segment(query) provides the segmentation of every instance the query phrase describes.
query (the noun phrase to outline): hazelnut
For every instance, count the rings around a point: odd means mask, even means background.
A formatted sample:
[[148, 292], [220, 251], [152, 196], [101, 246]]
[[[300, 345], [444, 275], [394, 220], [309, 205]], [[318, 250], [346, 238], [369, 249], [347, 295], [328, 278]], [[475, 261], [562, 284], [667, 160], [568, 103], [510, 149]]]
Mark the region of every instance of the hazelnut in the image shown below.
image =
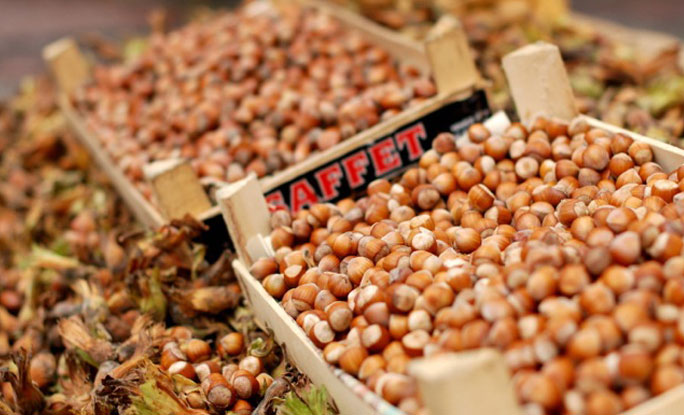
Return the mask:
[[41, 352], [31, 358], [29, 366], [29, 372], [30, 380], [34, 382], [38, 387], [42, 389], [50, 385], [56, 374], [56, 367], [57, 365], [55, 357], [51, 354], [46, 352]]
[[339, 357], [339, 364], [341, 369], [353, 375], [358, 375], [360, 369], [363, 362], [368, 356], [368, 352], [364, 347], [358, 346], [351, 346], [346, 349]]
[[278, 269], [278, 265], [276, 261], [272, 258], [264, 257], [265, 258], [260, 258], [255, 261], [250, 268], [250, 273], [258, 280], [262, 280], [271, 274], [276, 273]]
[[440, 192], [438, 191], [436, 187], [430, 184], [422, 184], [415, 187], [412, 191], [411, 196], [414, 204], [418, 206], [421, 210], [428, 210], [433, 208], [441, 198]]
[[587, 411], [587, 415], [618, 415], [623, 411], [622, 402], [618, 395], [608, 390], [600, 390], [590, 393], [587, 397], [587, 401], [586, 405]]
[[577, 264], [570, 265], [566, 265], [560, 272], [558, 282], [558, 288], [561, 293], [568, 296], [579, 294], [590, 282], [590, 278], [584, 266]]
[[626, 135], [618, 133], [612, 137], [610, 147], [611, 145], [611, 150], [613, 154], [622, 153], [626, 153], [633, 142], [632, 138]]
[[378, 373], [382, 373], [385, 368], [387, 363], [383, 357], [379, 355], [371, 355], [366, 358], [362, 363], [359, 369], [358, 376], [360, 380], [365, 380]]
[[196, 374], [200, 381], [202, 381], [208, 377], [212, 373], [221, 373], [221, 367], [217, 361], [210, 360], [197, 364], [193, 366]]
[[473, 229], [469, 228], [462, 228], [455, 232], [453, 244], [455, 248], [462, 252], [467, 253], [471, 253], [479, 247], [481, 243], [481, 238], [479, 233]]
[[635, 141], [629, 146], [628, 151], [629, 156], [634, 160], [637, 165], [642, 165], [652, 161], [653, 155], [651, 149], [649, 145], [643, 142]]
[[274, 249], [278, 249], [285, 246], [289, 247], [293, 246], [295, 238], [294, 234], [291, 228], [287, 227], [279, 227], [272, 230], [270, 237], [271, 243]]
[[483, 144], [484, 148], [484, 153], [492, 158], [497, 161], [503, 160], [508, 152], [509, 143], [506, 140], [499, 136], [491, 136], [485, 140]]
[[576, 332], [570, 339], [566, 347], [566, 351], [569, 357], [576, 359], [586, 359], [598, 356], [602, 349], [602, 345], [600, 333], [597, 329], [588, 327], [589, 328], [583, 328]]
[[419, 356], [423, 355], [423, 351], [424, 347], [428, 344], [430, 340], [430, 336], [428, 332], [424, 330], [417, 330], [415, 331], [411, 331], [404, 336], [401, 341], [407, 354], [410, 356]]
[[353, 317], [353, 314], [346, 302], [338, 301], [329, 305], [325, 310], [330, 327], [335, 331], [340, 332], [345, 331], [349, 326]]
[[602, 272], [600, 281], [608, 287], [617, 295], [621, 294], [628, 291], [634, 287], [635, 283], [635, 278], [633, 272], [629, 269], [618, 265], [614, 265], [607, 268]]
[[615, 294], [607, 287], [600, 283], [593, 283], [585, 288], [580, 295], [579, 302], [581, 307], [589, 314], [605, 314], [611, 312], [615, 305]]
[[265, 290], [272, 296], [279, 299], [283, 297], [283, 296], [287, 290], [287, 287], [285, 283], [285, 279], [283, 274], [271, 274], [265, 278], [262, 282]]
[[620, 207], [610, 211], [610, 212], [606, 218], [606, 224], [613, 232], [618, 233], [625, 231], [629, 225], [633, 222], [637, 220], [637, 216], [632, 209], [625, 207]]
[[313, 308], [315, 300], [317, 295], [320, 290], [317, 285], [312, 283], [308, 283], [299, 286], [294, 289], [291, 300], [298, 311], [305, 311]]
[[326, 361], [330, 364], [338, 364], [340, 356], [346, 350], [346, 346], [339, 342], [333, 341], [325, 346], [323, 350], [323, 356]]
[[488, 129], [484, 125], [480, 123], [475, 123], [470, 126], [467, 131], [468, 137], [473, 143], [482, 143], [490, 137], [490, 133]]
[[314, 309], [324, 311], [326, 307], [336, 301], [338, 299], [328, 290], [321, 290], [317, 295], [314, 304]]
[[553, 268], [549, 267], [538, 268], [534, 273], [532, 273], [527, 281], [526, 287], [527, 291], [535, 300], [539, 301], [554, 294], [557, 288], [557, 277]]
[[683, 383], [684, 383], [684, 373], [680, 367], [673, 365], [667, 365], [656, 368], [651, 379], [651, 391], [654, 395], [658, 395], [667, 391]]
[[380, 352], [390, 343], [390, 335], [388, 330], [384, 327], [378, 324], [372, 324], [362, 330], [361, 337], [361, 342], [362, 346], [371, 352]]
[[680, 236], [669, 233], [662, 233], [658, 235], [648, 251], [651, 256], [661, 261], [665, 261], [676, 256], [682, 255], [682, 248], [684, 244]]
[[534, 158], [530, 157], [522, 157], [516, 161], [515, 166], [515, 173], [522, 179], [527, 179], [536, 175], [538, 171], [539, 167], [539, 163]]
[[382, 258], [388, 254], [389, 254], [389, 249], [386, 243], [380, 239], [375, 238], [371, 236], [365, 236], [359, 240], [358, 245], [358, 251], [359, 255], [368, 258], [374, 262], [378, 262]]
[[230, 333], [220, 338], [217, 343], [217, 351], [222, 357], [229, 356], [234, 356], [238, 355], [243, 352], [244, 346], [244, 338], [243, 334], [238, 332], [233, 332], [235, 333]]
[[619, 354], [618, 372], [621, 377], [630, 381], [634, 381], [641, 382], [649, 378], [654, 368], [653, 360], [650, 353], [644, 348], [638, 345], [630, 345], [623, 347]]
[[567, 226], [571, 225], [575, 220], [581, 217], [589, 214], [587, 207], [584, 203], [578, 200], [574, 199], [567, 199], [560, 202], [557, 207], [557, 216], [559, 221], [563, 224]]
[[598, 145], [594, 144], [590, 144], [584, 151], [582, 157], [582, 166], [588, 168], [598, 171], [603, 170], [608, 164], [610, 160], [610, 155], [608, 151], [604, 148]]
[[609, 249], [613, 260], [619, 264], [627, 266], [636, 262], [640, 256], [641, 252], [641, 243], [639, 235], [634, 232], [628, 231], [617, 236], [610, 242]]
[[222, 410], [229, 408], [234, 404], [237, 397], [235, 392], [232, 387], [222, 374], [216, 373], [211, 373], [202, 383], [202, 388], [206, 396], [208, 402], [217, 409]]
[[640, 386], [628, 386], [624, 388], [621, 394], [621, 398], [623, 405], [626, 409], [630, 409], [637, 406], [651, 398], [650, 392], [647, 388]]
[[192, 339], [185, 343], [182, 347], [186, 354], [189, 360], [194, 363], [199, 362], [206, 360], [211, 357], [212, 351], [211, 346], [205, 341], [198, 339]]
[[335, 333], [328, 322], [324, 319], [313, 324], [309, 331], [309, 336], [316, 346], [320, 348], [324, 347], [335, 339]]
[[494, 195], [485, 185], [479, 184], [469, 189], [468, 195], [468, 200], [471, 206], [481, 212], [484, 212], [491, 207], [495, 199]]
[[525, 379], [519, 390], [520, 396], [523, 401], [538, 404], [549, 411], [559, 405], [561, 401], [561, 392], [551, 378], [543, 374], [534, 373]]
[[433, 141], [433, 147], [438, 153], [443, 154], [455, 151], [456, 147], [455, 138], [453, 134], [445, 132], [437, 135]]
[[255, 376], [263, 372], [263, 364], [260, 358], [255, 356], [245, 356], [239, 363], [239, 369], [245, 370], [251, 373]]
[[[612, 176], [616, 178], [628, 171], [632, 171], [637, 172], [633, 169], [634, 165], [634, 161], [628, 154], [624, 153], [615, 153], [615, 155], [611, 158], [609, 162], [608, 167]], [[641, 182], [641, 179], [638, 181]]]
[[456, 177], [459, 188], [465, 191], [467, 191], [472, 187], [482, 182], [483, 177], [482, 173], [478, 170], [471, 167], [467, 167], [458, 173], [454, 172], [454, 176]]
[[187, 356], [182, 352], [180, 348], [176, 342], [168, 342], [164, 347], [161, 355], [160, 364], [162, 368], [166, 370], [174, 363], [179, 361], [183, 361], [187, 360]]
[[455, 296], [453, 291], [449, 285], [444, 283], [434, 283], [425, 288], [422, 295], [425, 300], [425, 306], [427, 311], [433, 315], [442, 308], [449, 306], [453, 303]]
[[172, 364], [168, 369], [168, 373], [171, 375], [181, 375], [189, 379], [193, 379], [197, 376], [195, 370], [191, 364], [187, 362], [183, 361], [179, 361]]

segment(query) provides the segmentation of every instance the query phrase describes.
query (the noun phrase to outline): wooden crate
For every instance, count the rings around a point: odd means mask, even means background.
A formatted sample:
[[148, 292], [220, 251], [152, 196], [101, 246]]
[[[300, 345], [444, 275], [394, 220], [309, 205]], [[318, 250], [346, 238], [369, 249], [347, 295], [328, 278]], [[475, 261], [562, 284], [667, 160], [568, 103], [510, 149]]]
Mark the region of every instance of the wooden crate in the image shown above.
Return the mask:
[[[412, 65], [427, 73], [431, 73], [436, 81], [438, 95], [358, 134], [330, 149], [313, 155], [304, 162], [268, 177], [261, 179], [261, 189], [266, 193], [306, 172], [321, 166], [333, 159], [342, 152], [360, 148], [407, 123], [420, 118], [454, 101], [468, 97], [483, 84], [477, 71], [459, 21], [448, 17], [439, 24], [424, 45], [410, 40], [346, 10], [314, 0], [299, 0], [299, 2], [331, 14], [348, 28], [362, 33], [366, 39], [385, 49], [398, 61]], [[188, 213], [207, 223], [222, 222], [219, 206], [212, 206], [195, 173], [184, 160], [163, 160], [144, 167], [146, 179], [151, 183], [158, 207], [151, 203], [124, 175], [104, 149], [97, 137], [98, 132], [89, 128], [84, 119], [73, 106], [68, 96], [73, 91], [91, 79], [90, 66], [73, 39], [66, 38], [55, 42], [44, 49], [44, 59], [51, 69], [61, 89], [59, 104], [69, 123], [82, 143], [86, 146], [98, 164], [110, 178], [114, 187], [139, 220], [149, 227], [156, 228], [168, 219], [180, 217]], [[221, 237], [212, 239], [220, 242]], [[273, 0], [276, 4], [285, 2]]]
[[[579, 115], [574, 103], [573, 94], [563, 62], [557, 47], [548, 43], [540, 42], [521, 48], [503, 58], [503, 66], [519, 116], [523, 123], [529, 124], [537, 117], [542, 115], [568, 121]], [[636, 140], [645, 142], [650, 145], [653, 150], [655, 159], [666, 171], [670, 171], [684, 164], [684, 149], [679, 148], [608, 124], [590, 117], [585, 117], [590, 125], [602, 128], [615, 133], [620, 133], [630, 136]]]
[[[257, 180], [252, 177], [227, 186], [219, 191], [219, 198], [226, 223], [236, 244], [244, 247], [233, 265], [243, 290], [253, 309], [257, 320], [264, 328], [272, 331], [277, 342], [284, 346], [288, 357], [316, 384], [325, 385], [343, 414], [354, 415], [378, 414], [393, 415], [402, 413], [368, 390], [357, 380], [326, 363], [320, 352], [294, 321], [249, 272], [249, 265], [256, 259], [274, 254], [268, 239], [270, 231], [268, 206], [261, 194]], [[409, 371], [416, 379], [430, 415], [519, 415], [523, 413], [515, 396], [510, 375], [502, 355], [493, 349], [481, 349], [416, 360], [410, 364]], [[540, 43], [525, 47], [504, 58], [504, 66], [521, 119], [528, 124], [541, 115], [569, 121], [577, 115], [571, 89], [558, 48], [549, 44]], [[586, 117], [591, 125], [630, 136], [636, 141], [641, 141], [651, 145], [656, 161], [669, 171], [684, 164], [684, 150], [663, 143]], [[680, 415], [684, 406], [684, 384], [627, 411], [626, 415]]]
[[[319, 350], [278, 303], [249, 272], [248, 268], [256, 259], [274, 254], [267, 237], [271, 231], [269, 223], [270, 214], [267, 202], [260, 189], [259, 182], [253, 175], [238, 182], [224, 186], [217, 194], [224, 218], [240, 259], [234, 260], [233, 266], [242, 290], [250, 304], [259, 325], [265, 330], [273, 333], [276, 340], [284, 349], [289, 359], [316, 384], [325, 385], [343, 414], [357, 415], [403, 415], [401, 411], [369, 391], [355, 378], [325, 362]], [[502, 355], [492, 350], [483, 350], [461, 355], [449, 366], [451, 371], [456, 366], [458, 371], [449, 375], [482, 386], [500, 383], [505, 388], [510, 381], [504, 368]], [[415, 370], [424, 389], [423, 393], [426, 397], [439, 386], [433, 383], [435, 371], [441, 364], [431, 361], [428, 366], [416, 365]], [[493, 115], [486, 123], [494, 130], [502, 132], [510, 123], [503, 112]], [[502, 396], [497, 400], [490, 400], [492, 413], [500, 413], [504, 406], [516, 401], [512, 394], [507, 397]], [[488, 365], [491, 371], [480, 373], [480, 365], [473, 366], [471, 357], [478, 362]], [[468, 395], [469, 389], [461, 389], [452, 393], [462, 398]]]
[[[626, 44], [634, 47], [637, 60], [646, 64], [653, 69], [671, 59], [678, 59], [679, 66], [684, 70], [684, 45], [680, 39], [673, 35], [656, 31], [630, 27], [623, 24], [577, 12], [571, 10], [570, 0], [522, 0], [521, 4], [526, 5], [525, 10], [530, 10], [540, 22], [549, 21], [557, 21], [568, 18], [574, 26], [585, 26], [610, 40]], [[486, 4], [491, 2], [476, 0], [431, 0], [427, 2], [440, 12], [452, 13], [458, 16], [465, 14], [470, 6], [469, 3], [481, 3]], [[394, 0], [395, 6], [404, 13], [410, 13], [416, 9], [425, 7], [425, 1], [407, 0]], [[326, 0], [330, 3], [345, 3], [348, 7], [362, 12], [364, 8], [358, 6], [361, 1], [354, 1]]]

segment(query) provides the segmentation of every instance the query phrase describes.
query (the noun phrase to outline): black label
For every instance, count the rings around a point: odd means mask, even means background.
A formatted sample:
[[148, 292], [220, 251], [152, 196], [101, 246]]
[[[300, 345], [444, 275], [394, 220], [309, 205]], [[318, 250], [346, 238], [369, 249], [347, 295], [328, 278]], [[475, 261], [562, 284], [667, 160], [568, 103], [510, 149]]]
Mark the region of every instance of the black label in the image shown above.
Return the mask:
[[276, 188], [266, 194], [268, 203], [277, 207], [286, 207], [294, 212], [316, 203], [337, 201], [365, 189], [367, 184], [378, 178], [386, 178], [397, 174], [418, 161], [422, 154], [431, 149], [433, 140], [439, 133], [449, 131], [457, 135], [465, 132], [470, 125], [483, 121], [491, 115], [485, 92], [480, 89], [466, 99], [450, 103], [414, 121], [405, 124], [392, 132], [356, 149], [351, 150], [335, 159], [311, 171], [307, 172]]

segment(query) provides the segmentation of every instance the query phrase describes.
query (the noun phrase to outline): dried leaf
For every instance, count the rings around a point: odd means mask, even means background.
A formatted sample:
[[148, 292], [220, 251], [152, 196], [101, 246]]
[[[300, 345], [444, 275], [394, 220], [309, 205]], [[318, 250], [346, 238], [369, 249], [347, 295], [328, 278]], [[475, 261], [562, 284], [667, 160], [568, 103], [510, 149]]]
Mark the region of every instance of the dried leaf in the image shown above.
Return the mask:
[[149, 360], [142, 358], [130, 360], [127, 366], [121, 365], [103, 380], [101, 389], [97, 391], [98, 400], [110, 406], [117, 408], [120, 413], [130, 415], [205, 415], [209, 412], [190, 408], [176, 395], [172, 378]]
[[25, 350], [12, 354], [12, 359], [17, 369], [16, 373], [11, 372], [7, 367], [0, 369], [0, 381], [5, 382], [9, 382], [14, 389], [17, 401], [15, 410], [22, 415], [29, 415], [41, 413], [45, 405], [45, 400], [41, 392], [33, 383], [30, 378], [29, 366], [30, 364], [30, 358]]
[[85, 361], [95, 367], [98, 367], [101, 363], [114, 357], [114, 351], [113, 347], [108, 341], [94, 337], [79, 316], [73, 316], [69, 318], [61, 320], [58, 325], [58, 330], [64, 344], [68, 350], [73, 350]]
[[229, 287], [223, 286], [216, 286], [212, 287], [205, 287], [189, 289], [172, 289], [170, 292], [172, 299], [179, 304], [181, 308], [186, 314], [199, 313], [217, 314], [229, 309], [233, 309], [238, 305], [241, 298], [239, 294]]

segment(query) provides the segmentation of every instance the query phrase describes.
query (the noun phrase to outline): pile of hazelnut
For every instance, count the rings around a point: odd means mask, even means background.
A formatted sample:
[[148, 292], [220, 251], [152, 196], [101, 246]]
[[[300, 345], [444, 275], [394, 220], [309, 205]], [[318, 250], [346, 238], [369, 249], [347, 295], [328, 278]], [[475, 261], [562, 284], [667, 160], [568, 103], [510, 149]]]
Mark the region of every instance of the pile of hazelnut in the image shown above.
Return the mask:
[[518, 398], [527, 415], [560, 414], [612, 415], [625, 411], [684, 382], [684, 165], [671, 173], [656, 164], [650, 147], [629, 137], [592, 127], [581, 117], [568, 124], [540, 118], [529, 129], [515, 122], [502, 135], [494, 135], [481, 124], [471, 126], [466, 140], [457, 141], [449, 132], [438, 135], [431, 150], [394, 182], [379, 179], [369, 185], [366, 196], [356, 200], [346, 199], [334, 204], [316, 204], [293, 215], [281, 210], [273, 213], [271, 241], [276, 255], [256, 261], [250, 270], [320, 348], [326, 361], [356, 376], [372, 390], [408, 414], [425, 414], [414, 379], [407, 374], [407, 365], [412, 358], [485, 347], [500, 349], [512, 373]]
[[197, 409], [211, 409], [222, 413], [229, 410], [237, 414], [250, 414], [254, 408], [253, 404], [259, 402], [268, 388], [273, 383], [273, 379], [267, 372], [262, 358], [249, 353], [243, 334], [236, 331], [218, 337], [214, 351], [207, 341], [194, 337], [191, 329], [183, 326], [177, 326], [167, 330], [170, 339], [163, 346], [160, 363], [161, 368], [171, 375], [180, 375], [192, 381], [199, 382], [200, 388], [195, 387], [193, 383], [181, 393], [189, 407]]
[[437, 93], [434, 84], [415, 68], [395, 62], [387, 51], [369, 43], [361, 33], [350, 31], [328, 14], [292, 5], [282, 12], [266, 2], [246, 6], [236, 12], [221, 14], [208, 21], [197, 22], [165, 35], [152, 35], [147, 51], [132, 63], [96, 68], [93, 82], [75, 93], [73, 101], [112, 158], [144, 194], [149, 196], [150, 190], [143, 180], [142, 166], [149, 162], [178, 157], [188, 159], [200, 177], [233, 182], [253, 172], [259, 177], [274, 173], [305, 159], [313, 152], [326, 149]]

